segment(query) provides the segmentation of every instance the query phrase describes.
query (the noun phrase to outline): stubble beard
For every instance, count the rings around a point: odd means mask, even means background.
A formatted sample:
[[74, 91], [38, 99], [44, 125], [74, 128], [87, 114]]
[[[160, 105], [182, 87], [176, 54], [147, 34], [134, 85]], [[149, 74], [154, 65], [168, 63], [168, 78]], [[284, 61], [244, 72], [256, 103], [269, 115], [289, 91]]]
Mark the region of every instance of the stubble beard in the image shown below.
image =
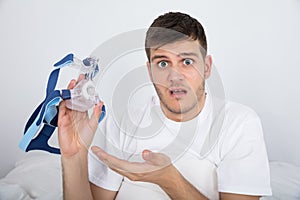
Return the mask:
[[[170, 106], [167, 102], [167, 100], [165, 99], [163, 94], [156, 84], [153, 84], [157, 93], [159, 97], [160, 101], [166, 109], [172, 113], [177, 114], [185, 114], [194, 109], [196, 108], [194, 107], [198, 107], [198, 104], [201, 100], [205, 94], [205, 85], [204, 80], [200, 86], [199, 86], [195, 92], [195, 95], [192, 96], [192, 102], [188, 105], [181, 105], [181, 100], [180, 98], [176, 98], [177, 101], [180, 106], [179, 110], [175, 108]], [[189, 91], [191, 91], [190, 89]]]

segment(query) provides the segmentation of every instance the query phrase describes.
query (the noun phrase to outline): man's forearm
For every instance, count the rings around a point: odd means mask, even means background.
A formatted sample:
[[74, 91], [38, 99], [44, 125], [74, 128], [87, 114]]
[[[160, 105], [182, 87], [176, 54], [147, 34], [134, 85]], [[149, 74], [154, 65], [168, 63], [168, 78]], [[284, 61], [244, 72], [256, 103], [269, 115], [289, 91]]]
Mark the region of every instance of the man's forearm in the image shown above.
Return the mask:
[[209, 199], [202, 194], [190, 183], [184, 178], [174, 166], [171, 166], [169, 170], [167, 171], [171, 172], [167, 174], [169, 174], [166, 178], [159, 186], [168, 194], [171, 199], [176, 200], [178, 199], [183, 200], [187, 199], [190, 200], [205, 200]]
[[72, 157], [68, 158], [62, 156], [62, 162], [63, 188], [63, 192], [64, 200], [83, 200], [81, 199], [90, 200], [88, 199], [93, 200], [88, 177], [87, 153], [88, 152], [82, 152], [78, 154], [77, 154]]

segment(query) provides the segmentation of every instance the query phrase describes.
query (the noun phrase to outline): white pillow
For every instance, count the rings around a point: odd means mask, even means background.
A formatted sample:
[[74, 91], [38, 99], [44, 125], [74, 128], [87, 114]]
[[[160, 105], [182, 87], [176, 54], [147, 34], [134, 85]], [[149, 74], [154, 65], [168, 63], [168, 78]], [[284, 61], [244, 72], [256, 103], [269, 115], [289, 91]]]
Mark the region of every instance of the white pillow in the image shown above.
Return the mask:
[[300, 198], [300, 166], [297, 166], [289, 163], [276, 161], [271, 161], [270, 164], [271, 183], [272, 189], [272, 195], [271, 197], [267, 197], [261, 198], [265, 200], [274, 199], [299, 200]]
[[61, 166], [60, 155], [52, 154], [46, 152], [38, 151], [31, 151], [33, 152], [28, 152], [25, 158], [16, 163], [15, 168], [10, 171], [1, 181], [2, 183], [19, 185], [22, 188], [28, 193], [31, 198], [38, 199], [47, 199], [46, 196], [54, 196], [59, 199], [62, 199], [62, 185]]
[[0, 182], [0, 199], [3, 200], [32, 200], [32, 199], [27, 193], [20, 185], [14, 184], [8, 184], [1, 181]]

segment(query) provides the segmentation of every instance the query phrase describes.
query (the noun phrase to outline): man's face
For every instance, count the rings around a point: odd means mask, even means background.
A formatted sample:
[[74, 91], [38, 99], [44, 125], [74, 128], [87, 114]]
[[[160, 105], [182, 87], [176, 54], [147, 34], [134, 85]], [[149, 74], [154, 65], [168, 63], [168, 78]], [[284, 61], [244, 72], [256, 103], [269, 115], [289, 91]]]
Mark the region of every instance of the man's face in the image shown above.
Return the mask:
[[160, 99], [162, 108], [165, 113], [168, 117], [177, 121], [185, 120], [182, 118], [190, 119], [196, 116], [201, 110], [205, 101], [205, 79], [210, 75], [211, 61], [211, 57], [207, 56], [204, 61], [200, 51], [200, 43], [196, 40], [184, 40], [164, 45], [156, 49], [151, 48], [150, 53], [150, 63], [147, 63], [149, 73]]

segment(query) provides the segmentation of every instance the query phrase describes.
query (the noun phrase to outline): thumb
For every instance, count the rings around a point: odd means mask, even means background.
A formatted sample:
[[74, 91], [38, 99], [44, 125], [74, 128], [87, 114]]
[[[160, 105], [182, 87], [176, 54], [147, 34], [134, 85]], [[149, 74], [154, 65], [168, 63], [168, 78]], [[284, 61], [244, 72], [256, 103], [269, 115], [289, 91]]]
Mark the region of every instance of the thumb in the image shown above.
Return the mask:
[[154, 165], [161, 166], [166, 166], [170, 164], [171, 164], [171, 162], [170, 158], [166, 155], [162, 153], [155, 153], [149, 150], [145, 150], [142, 152], [142, 156], [145, 161], [150, 163]]

